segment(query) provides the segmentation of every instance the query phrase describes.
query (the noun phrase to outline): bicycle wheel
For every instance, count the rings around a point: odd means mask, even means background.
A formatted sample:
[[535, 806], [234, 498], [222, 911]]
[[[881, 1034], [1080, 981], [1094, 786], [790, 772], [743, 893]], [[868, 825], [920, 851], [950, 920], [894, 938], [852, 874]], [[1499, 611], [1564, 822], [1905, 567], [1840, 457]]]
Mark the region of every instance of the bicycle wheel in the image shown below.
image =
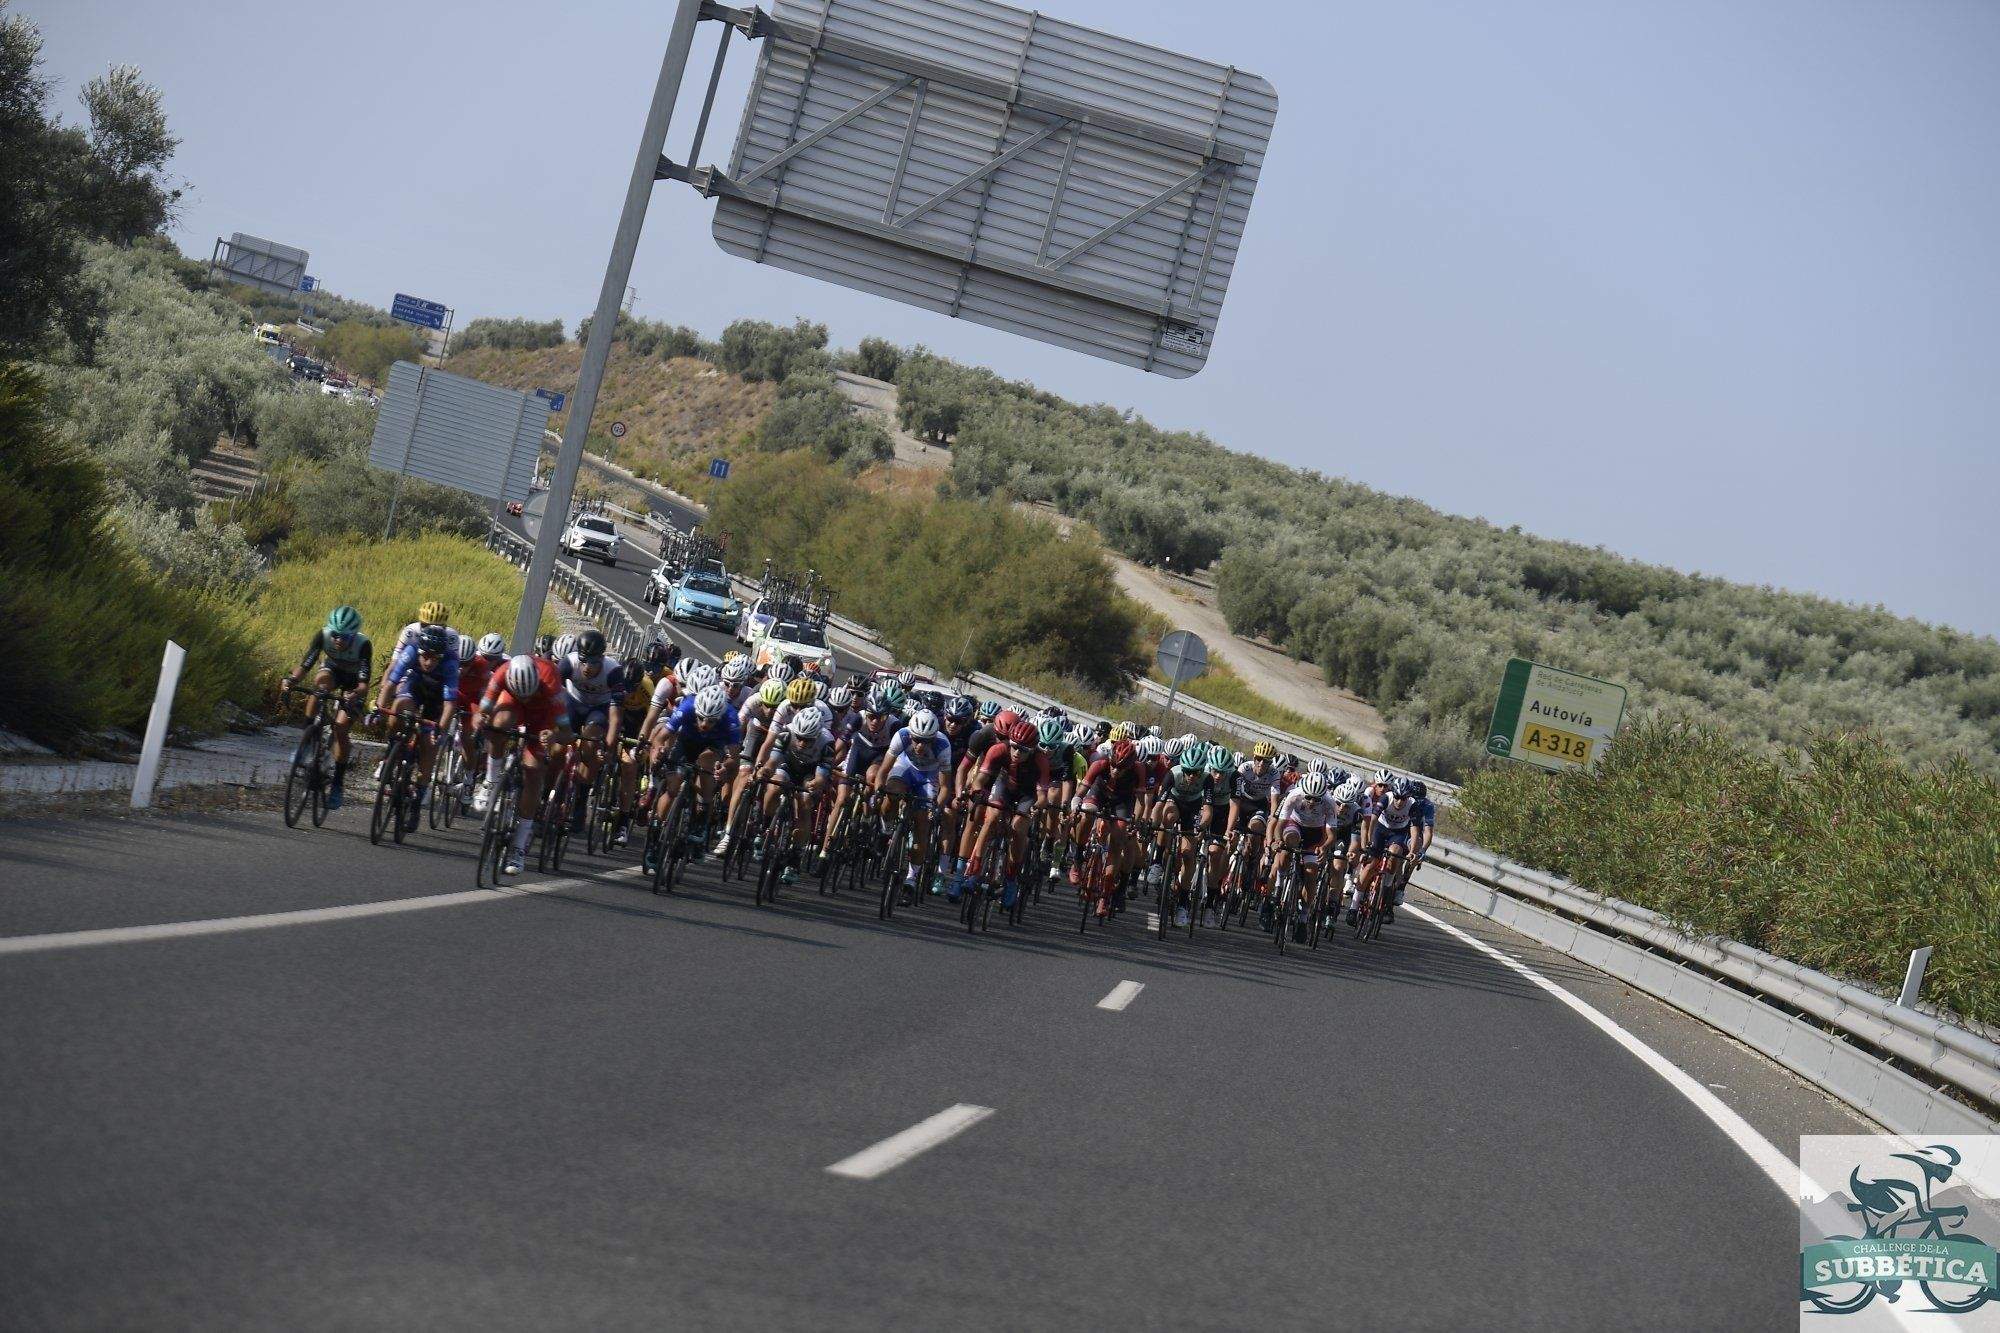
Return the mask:
[[314, 792], [319, 781], [323, 747], [323, 732], [320, 724], [314, 723], [306, 729], [294, 753], [287, 776], [283, 810], [284, 822], [288, 828], [295, 828], [300, 817], [312, 803]]
[[462, 748], [462, 740], [455, 740], [442, 765], [445, 771], [435, 778], [433, 782], [443, 784], [445, 792], [442, 814], [443, 826], [447, 829], [453, 828], [461, 812], [461, 799], [460, 790], [467, 780], [469, 771]]
[[997, 882], [988, 883], [982, 895], [979, 911], [979, 931], [984, 933], [990, 930], [990, 922], [995, 900], [1003, 895], [1006, 861], [1003, 855], [999, 863]]
[[499, 869], [505, 854], [507, 841], [512, 831], [506, 812], [512, 808], [514, 799], [510, 772], [497, 790], [491, 794], [489, 806], [482, 819], [480, 848], [475, 877], [476, 887], [484, 888], [497, 885], [500, 877]]
[[395, 798], [400, 752], [397, 742], [392, 738], [389, 751], [383, 762], [370, 823], [370, 843], [379, 846], [385, 836], [391, 832], [391, 821], [394, 820], [395, 840], [401, 841], [400, 807]]
[[690, 793], [684, 780], [681, 789], [675, 794], [664, 817], [656, 821], [654, 831], [660, 843], [655, 857], [652, 887], [654, 894], [672, 893], [682, 846], [687, 815], [686, 808]]
[[909, 837], [909, 813], [906, 805], [900, 811], [884, 863], [878, 907], [878, 919], [886, 921], [892, 919], [902, 891], [902, 873], [909, 863], [909, 849], [906, 844]]
[[[1964, 1313], [1975, 1309], [1994, 1297], [1994, 1290], [1983, 1285], [1919, 1279], [1919, 1286], [1937, 1309], [1953, 1313]], [[1968, 1234], [1953, 1233], [1947, 1238], [1956, 1241], [1978, 1245], [1985, 1244], [1978, 1237]], [[1938, 1223], [1933, 1220], [1924, 1233], [1927, 1238], [1944, 1239]]]
[[1288, 867], [1280, 883], [1274, 887], [1275, 907], [1273, 915], [1274, 928], [1273, 935], [1277, 952], [1281, 956], [1286, 952], [1291, 934], [1296, 872]]
[[1189, 939], [1193, 940], [1206, 903], [1207, 893], [1207, 872], [1208, 862], [1205, 849], [1198, 845], [1193, 855], [1196, 859], [1189, 891], [1189, 918], [1186, 930]]
[[785, 863], [792, 852], [793, 811], [791, 794], [787, 792], [782, 796], [779, 809], [766, 829], [764, 854], [759, 869], [755, 902], [758, 906], [775, 905]]

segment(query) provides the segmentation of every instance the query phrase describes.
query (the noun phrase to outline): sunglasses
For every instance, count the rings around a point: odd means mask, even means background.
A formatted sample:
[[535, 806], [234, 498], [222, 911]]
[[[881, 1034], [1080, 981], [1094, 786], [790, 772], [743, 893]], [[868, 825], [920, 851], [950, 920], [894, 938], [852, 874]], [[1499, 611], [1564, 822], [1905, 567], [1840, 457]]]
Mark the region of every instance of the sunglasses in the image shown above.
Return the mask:
[[343, 648], [351, 645], [355, 638], [354, 634], [338, 633], [332, 633], [327, 636], [330, 643]]

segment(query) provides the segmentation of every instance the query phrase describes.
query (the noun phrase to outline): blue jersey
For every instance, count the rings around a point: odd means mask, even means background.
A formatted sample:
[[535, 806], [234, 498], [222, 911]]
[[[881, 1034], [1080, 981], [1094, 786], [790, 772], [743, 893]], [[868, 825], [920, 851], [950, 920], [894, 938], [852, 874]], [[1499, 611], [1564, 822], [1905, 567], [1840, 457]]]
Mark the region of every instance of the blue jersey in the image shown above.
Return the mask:
[[388, 681], [397, 688], [398, 693], [406, 693], [418, 699], [441, 699], [455, 703], [458, 699], [459, 660], [454, 650], [441, 654], [436, 668], [425, 672], [418, 659], [418, 649], [413, 643], [399, 648], [387, 677]]
[[722, 716], [706, 731], [702, 730], [695, 714], [693, 694], [681, 698], [665, 725], [669, 733], [690, 744], [740, 747], [742, 740], [741, 718], [734, 706], [726, 705]]

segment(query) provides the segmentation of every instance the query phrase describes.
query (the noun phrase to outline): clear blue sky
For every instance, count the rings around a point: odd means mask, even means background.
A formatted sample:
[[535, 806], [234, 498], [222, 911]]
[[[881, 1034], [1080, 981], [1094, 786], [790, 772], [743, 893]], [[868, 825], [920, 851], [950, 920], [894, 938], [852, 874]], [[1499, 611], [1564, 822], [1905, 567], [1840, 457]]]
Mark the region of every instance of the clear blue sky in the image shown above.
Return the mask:
[[[635, 273], [640, 313], [716, 332], [735, 316], [823, 319], [847, 345], [869, 332], [928, 346], [1075, 397], [1135, 407], [1157, 422], [1494, 521], [1707, 573], [1821, 593], [1992, 634], [2000, 620], [2000, 5], [1984, 0], [1715, 0], [1221, 5], [1193, 0], [1066, 0], [1048, 13], [1232, 63], [1270, 78], [1283, 98], [1278, 126], [1209, 368], [1191, 381], [1167, 381], [721, 256], [707, 233], [709, 205], [680, 185], [659, 187]], [[401, 289], [477, 314], [579, 317], [592, 307], [671, 7], [664, 1], [286, 4], [212, 0], [197, 8], [127, 0], [15, 0], [43, 29], [66, 115], [81, 81], [115, 61], [133, 61], [164, 88], [191, 193], [179, 239], [193, 253], [237, 228], [304, 247], [333, 290], [382, 304]], [[704, 159], [726, 157], [751, 62], [737, 49]], [[692, 129], [689, 89], [670, 153]], [[703, 25], [694, 63], [704, 68], [714, 25]]]

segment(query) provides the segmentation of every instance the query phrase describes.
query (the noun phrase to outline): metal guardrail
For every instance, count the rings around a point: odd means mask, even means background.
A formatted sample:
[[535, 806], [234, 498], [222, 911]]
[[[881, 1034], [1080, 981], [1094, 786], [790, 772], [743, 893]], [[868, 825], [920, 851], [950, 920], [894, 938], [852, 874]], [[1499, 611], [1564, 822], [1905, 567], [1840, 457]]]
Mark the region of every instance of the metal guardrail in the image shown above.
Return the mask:
[[[647, 641], [649, 634], [608, 591], [578, 571], [565, 566], [559, 558], [552, 572], [551, 582], [563, 599], [593, 621], [605, 634], [608, 646], [615, 655], [627, 657], [637, 653]], [[497, 524], [489, 524], [488, 547], [524, 571], [534, 550], [532, 544]]]
[[[1885, 1078], [1894, 1069], [1843, 1042], [1844, 1054], [1791, 1029], [1789, 1016], [1762, 1004], [1730, 1025], [1719, 1021], [1718, 998], [1691, 980], [1706, 973], [1791, 1009], [1934, 1077], [2000, 1114], [2000, 1044], [1958, 1025], [1736, 941], [1688, 936], [1660, 915], [1456, 840], [1437, 838], [1432, 860], [1498, 893], [1547, 908], [1583, 931], [1637, 942], [1644, 957], [1620, 967], [1595, 943], [1580, 947], [1547, 938], [1545, 930], [1527, 932], [1630, 981], [1725, 1030], [1899, 1131], [1934, 1131], [1956, 1111], [1929, 1104], [1936, 1093], [1904, 1075], [1901, 1082]], [[1498, 902], [1461, 904], [1518, 928]]]

